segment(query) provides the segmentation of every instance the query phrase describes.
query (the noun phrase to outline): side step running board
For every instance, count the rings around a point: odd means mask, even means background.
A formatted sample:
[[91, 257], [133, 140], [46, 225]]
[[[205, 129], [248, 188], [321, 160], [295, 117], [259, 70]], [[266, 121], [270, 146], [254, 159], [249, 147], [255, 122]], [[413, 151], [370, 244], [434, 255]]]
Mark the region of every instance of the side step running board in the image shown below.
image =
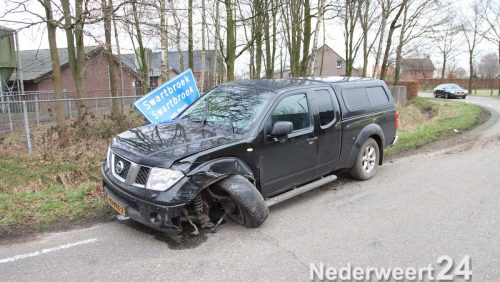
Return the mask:
[[325, 177], [318, 180], [314, 182], [301, 186], [289, 191], [266, 200], [267, 206], [270, 207], [277, 204], [296, 196], [304, 193], [336, 180], [338, 176], [334, 175], [330, 175], [330, 176]]

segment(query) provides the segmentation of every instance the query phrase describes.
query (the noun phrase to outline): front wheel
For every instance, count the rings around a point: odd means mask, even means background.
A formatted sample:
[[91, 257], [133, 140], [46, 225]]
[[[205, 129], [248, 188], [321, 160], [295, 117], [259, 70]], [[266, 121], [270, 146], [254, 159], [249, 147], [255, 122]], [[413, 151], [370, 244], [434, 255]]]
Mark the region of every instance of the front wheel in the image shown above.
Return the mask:
[[234, 175], [220, 181], [214, 185], [214, 188], [225, 195], [219, 196], [217, 197], [225, 212], [232, 221], [250, 228], [254, 228], [258, 227], [267, 219], [269, 212], [267, 205], [261, 194], [252, 183], [242, 176]]
[[379, 147], [377, 142], [372, 138], [370, 138], [365, 141], [360, 150], [357, 157], [355, 164], [352, 168], [350, 173], [353, 178], [360, 180], [367, 180], [373, 177], [376, 173], [379, 161]]

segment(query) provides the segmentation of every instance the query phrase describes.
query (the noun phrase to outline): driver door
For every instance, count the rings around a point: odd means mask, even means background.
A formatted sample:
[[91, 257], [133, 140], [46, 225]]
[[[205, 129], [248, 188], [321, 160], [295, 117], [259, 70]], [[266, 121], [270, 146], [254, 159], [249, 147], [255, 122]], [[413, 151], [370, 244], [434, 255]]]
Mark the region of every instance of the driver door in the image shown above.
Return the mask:
[[[278, 193], [282, 191], [298, 185], [316, 176], [317, 142], [317, 136], [315, 131], [314, 121], [310, 97], [311, 94], [306, 91], [290, 92], [282, 97], [271, 112], [267, 118], [264, 131], [265, 133], [265, 143], [260, 159], [260, 182], [263, 195], [267, 196]], [[287, 140], [278, 141], [277, 139], [270, 136], [273, 124], [278, 121], [288, 121], [293, 123], [293, 132], [289, 134]]]

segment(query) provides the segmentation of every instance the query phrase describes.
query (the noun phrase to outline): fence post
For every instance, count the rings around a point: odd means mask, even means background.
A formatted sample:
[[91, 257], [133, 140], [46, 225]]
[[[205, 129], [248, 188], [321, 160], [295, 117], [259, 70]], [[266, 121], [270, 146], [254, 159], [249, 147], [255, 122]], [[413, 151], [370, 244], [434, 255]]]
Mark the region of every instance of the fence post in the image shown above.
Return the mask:
[[64, 102], [64, 110], [65, 116], [68, 115], [69, 115], [69, 111], [68, 102], [66, 99], [68, 99], [68, 94], [67, 92], [63, 90], [62, 95], [63, 93], [63, 99], [65, 99]]
[[8, 97], [8, 105], [7, 103], [8, 115], [9, 121], [10, 131], [13, 132], [13, 126], [11, 110], [11, 104], [10, 97]]
[[41, 125], [40, 124], [39, 109], [39, 107], [38, 94], [35, 98], [35, 104], [36, 120], [37, 126]]
[[28, 147], [28, 151], [31, 156], [32, 153], [32, 148], [30, 132], [29, 124], [28, 113], [26, 103], [26, 101], [22, 101], [23, 105], [24, 119], [25, 127], [27, 142]]

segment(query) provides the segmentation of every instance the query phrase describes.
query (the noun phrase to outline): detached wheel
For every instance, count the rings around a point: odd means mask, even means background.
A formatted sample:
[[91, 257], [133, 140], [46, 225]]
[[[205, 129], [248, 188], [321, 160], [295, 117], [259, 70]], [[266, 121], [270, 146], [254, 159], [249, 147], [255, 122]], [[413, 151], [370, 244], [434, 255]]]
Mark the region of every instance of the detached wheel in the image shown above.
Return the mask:
[[376, 173], [379, 161], [379, 147], [377, 143], [373, 138], [370, 138], [365, 141], [360, 150], [357, 157], [355, 164], [351, 170], [351, 176], [356, 179], [361, 180], [367, 180], [373, 177]]
[[222, 195], [217, 197], [225, 212], [232, 221], [250, 228], [255, 228], [260, 226], [267, 219], [269, 212], [267, 205], [261, 194], [250, 181], [243, 177], [238, 175], [234, 175], [220, 181], [213, 185], [218, 195], [220, 191], [227, 195]]

